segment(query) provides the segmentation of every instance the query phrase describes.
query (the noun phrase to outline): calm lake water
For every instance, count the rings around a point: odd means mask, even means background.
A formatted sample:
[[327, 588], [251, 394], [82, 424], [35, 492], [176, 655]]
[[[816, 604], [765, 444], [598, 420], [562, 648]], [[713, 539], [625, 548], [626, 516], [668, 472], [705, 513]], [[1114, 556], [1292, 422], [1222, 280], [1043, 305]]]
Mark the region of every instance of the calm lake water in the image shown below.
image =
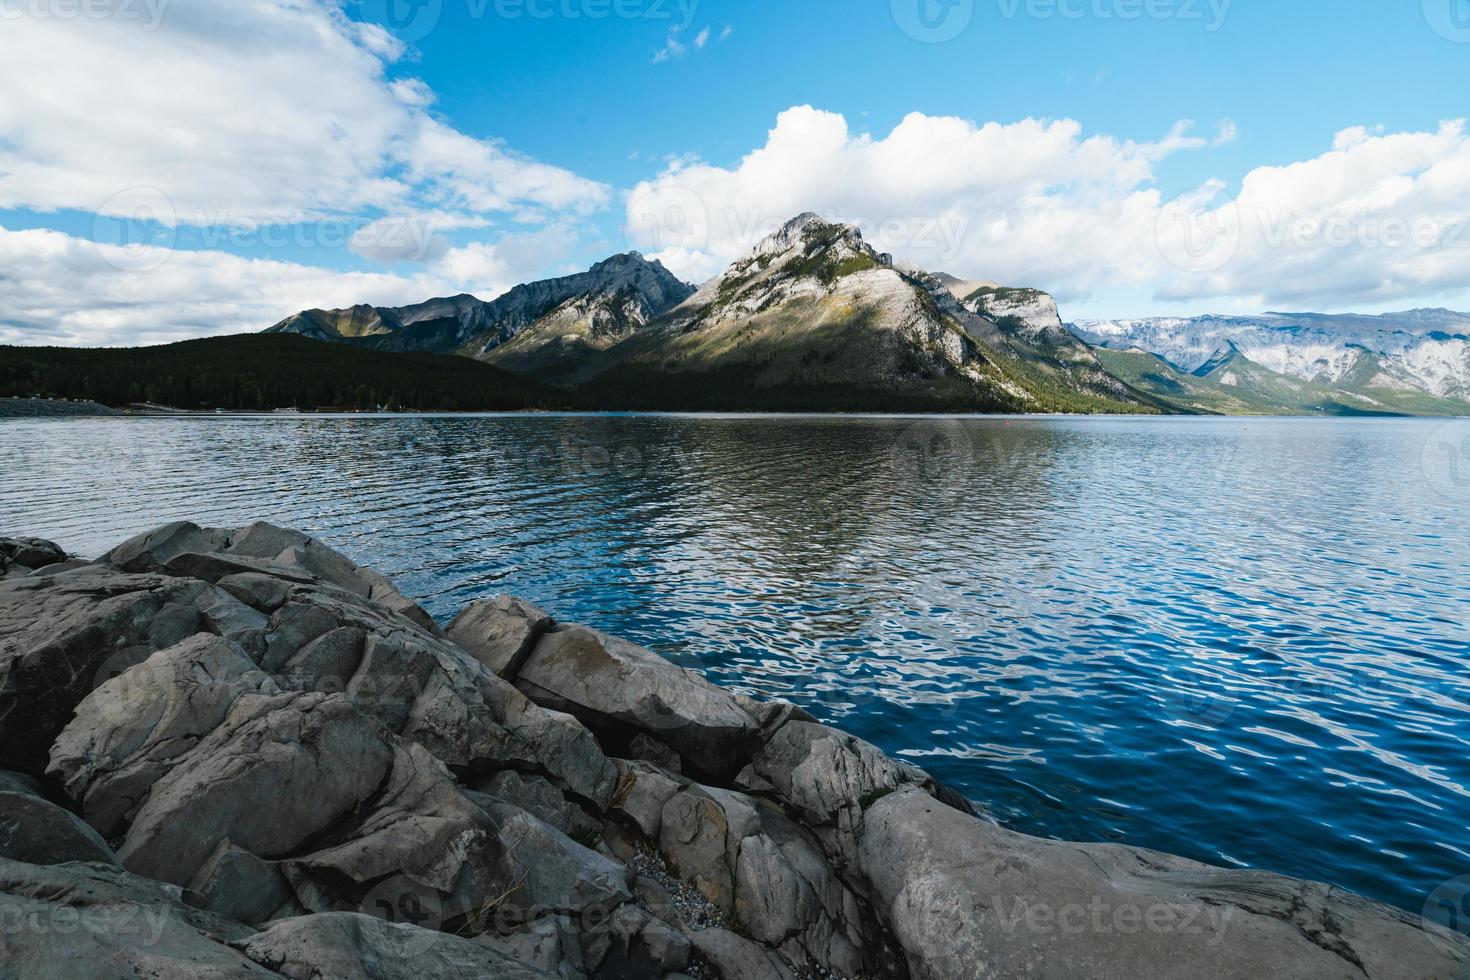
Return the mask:
[[0, 530], [48, 537], [91, 556], [135, 533], [176, 518], [224, 526], [262, 519], [305, 529], [387, 574], [443, 620], [471, 600], [504, 591], [637, 641], [747, 693], [788, 698], [950, 781], [1015, 829], [1056, 838], [1125, 841], [1225, 865], [1254, 866], [1339, 884], [1419, 913], [1436, 886], [1470, 872], [1470, 423], [1395, 420], [1021, 419], [523, 416], [37, 420], [0, 422]]

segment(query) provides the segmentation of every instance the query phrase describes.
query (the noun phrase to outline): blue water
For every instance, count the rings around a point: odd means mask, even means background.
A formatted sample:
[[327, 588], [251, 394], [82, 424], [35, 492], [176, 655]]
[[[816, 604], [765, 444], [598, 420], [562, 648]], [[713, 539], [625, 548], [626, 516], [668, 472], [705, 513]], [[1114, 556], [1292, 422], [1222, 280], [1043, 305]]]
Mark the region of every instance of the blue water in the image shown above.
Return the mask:
[[1419, 913], [1433, 889], [1470, 871], [1470, 423], [1382, 420], [523, 417], [463, 417], [41, 420], [0, 422], [0, 529], [50, 537], [85, 555], [172, 518], [229, 525], [260, 518], [304, 528], [390, 575], [442, 619], [475, 598], [506, 590], [542, 604], [557, 615], [626, 635], [747, 693], [788, 698], [950, 781], [1015, 829], [1066, 839], [1126, 841], [1224, 865], [1252, 866], [1336, 883]]

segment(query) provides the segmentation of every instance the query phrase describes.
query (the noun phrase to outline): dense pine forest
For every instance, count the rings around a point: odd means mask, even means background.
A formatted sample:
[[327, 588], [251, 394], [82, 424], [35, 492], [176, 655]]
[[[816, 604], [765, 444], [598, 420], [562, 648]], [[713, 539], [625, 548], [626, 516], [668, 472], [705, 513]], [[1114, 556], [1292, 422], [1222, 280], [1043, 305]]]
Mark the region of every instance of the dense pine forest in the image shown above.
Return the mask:
[[444, 355], [384, 353], [286, 335], [243, 335], [189, 341], [157, 347], [92, 349], [36, 347], [0, 347], [0, 396], [90, 399], [112, 407], [148, 403], [193, 410], [266, 410], [280, 408], [359, 410], [398, 410], [490, 411], [561, 407], [568, 399], [532, 381], [470, 359]]

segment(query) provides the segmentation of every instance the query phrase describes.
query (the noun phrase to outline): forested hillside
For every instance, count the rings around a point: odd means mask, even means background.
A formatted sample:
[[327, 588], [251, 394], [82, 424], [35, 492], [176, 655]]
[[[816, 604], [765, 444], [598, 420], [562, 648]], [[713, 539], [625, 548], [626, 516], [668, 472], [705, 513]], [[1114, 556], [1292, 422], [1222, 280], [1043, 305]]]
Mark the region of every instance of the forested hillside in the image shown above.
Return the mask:
[[385, 353], [282, 334], [210, 338], [154, 347], [91, 349], [24, 347], [0, 347], [0, 396], [34, 396], [94, 400], [111, 407], [144, 402], [189, 409], [261, 410], [279, 408], [373, 409], [381, 407], [423, 410], [477, 411], [555, 407], [567, 397], [550, 392], [540, 384], [468, 358], [416, 353]]

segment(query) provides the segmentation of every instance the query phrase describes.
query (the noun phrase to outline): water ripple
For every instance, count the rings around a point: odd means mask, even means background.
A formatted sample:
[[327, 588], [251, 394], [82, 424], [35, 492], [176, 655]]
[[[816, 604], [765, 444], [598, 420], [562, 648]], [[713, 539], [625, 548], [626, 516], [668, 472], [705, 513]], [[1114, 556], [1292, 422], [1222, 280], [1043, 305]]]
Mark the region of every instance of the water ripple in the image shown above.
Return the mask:
[[509, 591], [640, 642], [733, 688], [797, 702], [954, 783], [1017, 829], [1064, 838], [1128, 841], [1222, 864], [1261, 867], [1344, 885], [1417, 912], [1435, 885], [1470, 871], [1470, 575], [1470, 495], [1444, 497], [1420, 462], [1434, 422], [1169, 420], [490, 416], [474, 417], [32, 420], [0, 421], [0, 529], [44, 535], [86, 555], [170, 519], [229, 525], [260, 518], [305, 528], [390, 575], [441, 619], [490, 592]]

